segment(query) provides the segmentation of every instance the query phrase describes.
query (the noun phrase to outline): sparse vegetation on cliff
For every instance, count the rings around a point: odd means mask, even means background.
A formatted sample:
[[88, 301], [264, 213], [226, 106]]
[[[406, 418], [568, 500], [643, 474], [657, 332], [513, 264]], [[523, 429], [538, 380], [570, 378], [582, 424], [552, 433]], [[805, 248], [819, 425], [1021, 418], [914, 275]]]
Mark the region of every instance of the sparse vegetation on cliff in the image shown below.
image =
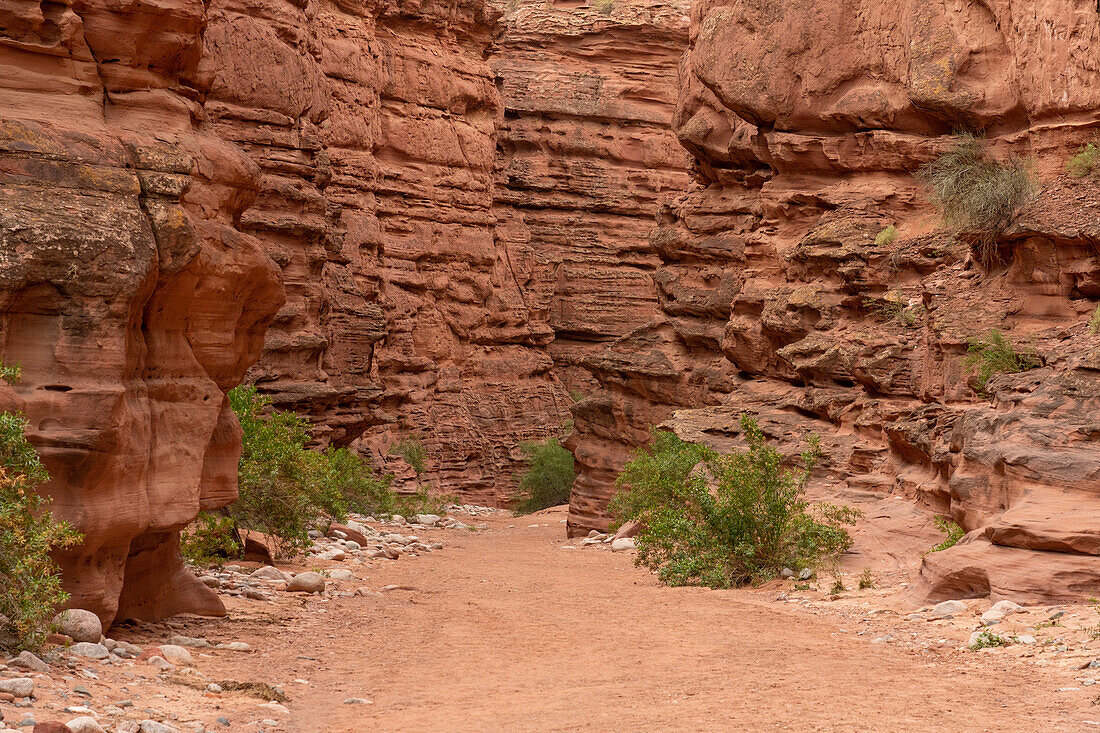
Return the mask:
[[1077, 153], [1070, 158], [1067, 163], [1067, 171], [1072, 177], [1082, 178], [1100, 173], [1100, 146], [1096, 143], [1090, 143], [1078, 149]]
[[956, 522], [946, 517], [938, 516], [934, 518], [934, 523], [937, 529], [942, 532], [945, 536], [944, 540], [931, 548], [926, 554], [942, 551], [953, 547], [965, 534], [965, 530]]
[[614, 0], [593, 0], [592, 7], [599, 13], [604, 16], [610, 16], [614, 9]]
[[[27, 421], [20, 415], [4, 411], [0, 416], [0, 646], [19, 648], [37, 648], [44, 641], [52, 617], [69, 596], [61, 588], [60, 572], [49, 555], [52, 548], [73, 546], [81, 537], [66, 522], [55, 519], [50, 510], [50, 500], [37, 492], [37, 488], [50, 479], [36, 452], [25, 436]], [[19, 367], [0, 365], [0, 378], [9, 383], [18, 381]]]
[[968, 355], [964, 361], [967, 370], [977, 370], [973, 383], [976, 390], [981, 393], [985, 393], [988, 380], [997, 373], [1011, 374], [1025, 371], [1039, 367], [1041, 363], [1037, 356], [1032, 353], [1019, 353], [1000, 330], [991, 329], [985, 338], [975, 338], [968, 341]]
[[522, 495], [514, 508], [517, 513], [526, 514], [567, 503], [576, 474], [573, 454], [562, 446], [559, 437], [553, 437], [542, 441], [528, 441], [521, 444], [520, 448], [523, 453], [527, 467], [520, 476], [519, 485]]
[[876, 236], [874, 243], [877, 246], [888, 246], [896, 240], [897, 234], [897, 227], [894, 225], [889, 225], [881, 231]]
[[786, 468], [783, 456], [768, 443], [755, 421], [745, 416], [741, 421], [742, 434], [748, 446], [746, 451], [724, 456], [704, 446], [687, 443], [668, 432], [655, 432], [652, 448], [638, 451], [619, 477], [620, 492], [612, 499], [611, 509], [618, 521], [639, 520], [644, 528], [637, 536], [638, 563], [656, 570], [661, 581], [671, 585], [702, 585], [721, 588], [760, 582], [778, 575], [784, 567], [813, 568], [834, 565], [853, 542], [843, 525], [852, 524], [860, 514], [853, 509], [824, 504], [812, 506], [805, 500], [805, 488], [821, 450], [817, 439], [811, 439], [809, 449], [801, 455], [801, 468]]
[[920, 169], [917, 177], [930, 188], [932, 198], [940, 207], [948, 224], [967, 236], [979, 260], [988, 268], [999, 260], [997, 238], [1012, 222], [1033, 191], [1031, 177], [1021, 161], [1014, 159], [1003, 163], [988, 155], [981, 139], [969, 134], [959, 134], [952, 148]]

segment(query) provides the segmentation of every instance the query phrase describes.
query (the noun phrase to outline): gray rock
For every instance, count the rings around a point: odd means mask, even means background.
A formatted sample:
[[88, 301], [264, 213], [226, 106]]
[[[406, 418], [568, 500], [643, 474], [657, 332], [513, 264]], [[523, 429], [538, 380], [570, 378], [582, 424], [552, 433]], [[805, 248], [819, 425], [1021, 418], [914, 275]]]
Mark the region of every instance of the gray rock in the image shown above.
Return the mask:
[[244, 596], [249, 599], [262, 601], [269, 600], [269, 596], [266, 594], [254, 588], [249, 588], [244, 591]]
[[344, 546], [347, 550], [352, 551], [357, 551], [361, 549], [359, 543], [349, 540], [344, 542]]
[[216, 589], [221, 586], [221, 581], [217, 577], [210, 575], [205, 575], [199, 578], [202, 583], [208, 587]]
[[351, 697], [344, 700], [342, 704], [349, 705], [359, 705], [370, 704], [370, 701], [363, 698]]
[[325, 581], [323, 577], [314, 571], [300, 573], [289, 580], [286, 590], [291, 592], [319, 593], [324, 591], [325, 587]]
[[224, 691], [222, 687], [216, 683], [210, 683], [206, 688], [208, 692], [215, 694], [220, 694]]
[[70, 721], [65, 725], [73, 733], [105, 733], [105, 729], [91, 716], [81, 716]]
[[785, 579], [789, 579], [795, 577], [795, 573], [792, 569], [784, 567], [781, 571], [780, 576]]
[[1031, 645], [1036, 643], [1037, 641], [1035, 637], [1031, 635], [1027, 634], [1018, 634], [1015, 638], [1016, 642], [1027, 645]]
[[309, 530], [308, 535], [309, 539], [315, 540], [320, 538], [324, 535], [318, 530]]
[[250, 652], [252, 649], [249, 644], [242, 642], [229, 642], [227, 643], [221, 643], [216, 645], [215, 649], [243, 652]]
[[165, 644], [159, 646], [161, 656], [171, 663], [178, 666], [189, 666], [193, 665], [193, 659], [191, 654], [185, 647], [174, 644]]
[[98, 643], [80, 642], [70, 646], [68, 651], [73, 654], [92, 659], [104, 659], [110, 656], [109, 650], [103, 645]]
[[812, 568], [803, 568], [798, 574], [798, 579], [804, 581], [812, 579], [814, 576], [814, 572]]
[[147, 660], [147, 663], [160, 669], [165, 671], [174, 669], [174, 666], [163, 657], [158, 655], [154, 655]]
[[68, 636], [75, 642], [81, 642], [98, 643], [103, 635], [103, 631], [101, 621], [97, 615], [89, 611], [81, 609], [68, 609], [56, 615], [53, 620], [53, 624], [58, 633]]
[[346, 533], [340, 530], [333, 530], [329, 532], [329, 536], [341, 540], [347, 540], [348, 536]]
[[347, 581], [355, 580], [355, 576], [351, 571], [344, 569], [332, 569], [324, 572], [324, 575], [334, 580]]
[[214, 721], [223, 726], [230, 726], [230, 720], [224, 716], [220, 716]]
[[172, 635], [169, 640], [171, 644], [185, 647], [198, 648], [209, 648], [212, 646], [207, 639], [190, 637], [181, 635]]
[[619, 552], [633, 550], [637, 548], [633, 538], [619, 538], [613, 540], [611, 543], [611, 548], [613, 552]]
[[967, 612], [968, 608], [964, 602], [957, 600], [947, 600], [936, 605], [932, 608], [928, 618], [931, 619], [940, 619]]
[[436, 526], [441, 520], [440, 516], [432, 514], [419, 514], [414, 518], [418, 524], [424, 525], [430, 527]]
[[249, 577], [251, 578], [268, 580], [281, 581], [285, 582], [288, 578], [286, 574], [280, 570], [272, 566], [264, 566], [251, 573]]
[[37, 656], [28, 651], [23, 651], [16, 657], [6, 662], [9, 666], [31, 670], [33, 672], [45, 674], [49, 672], [49, 666]]
[[29, 697], [33, 694], [35, 686], [35, 680], [28, 678], [11, 678], [9, 679], [0, 679], [0, 692], [9, 694], [17, 698], [24, 698]]
[[1004, 600], [996, 603], [982, 615], [982, 621], [1000, 621], [1006, 616], [1010, 614], [1024, 611], [1025, 609], [1020, 605], [1008, 600]]
[[178, 733], [179, 729], [150, 719], [146, 719], [139, 722], [139, 729], [140, 733]]

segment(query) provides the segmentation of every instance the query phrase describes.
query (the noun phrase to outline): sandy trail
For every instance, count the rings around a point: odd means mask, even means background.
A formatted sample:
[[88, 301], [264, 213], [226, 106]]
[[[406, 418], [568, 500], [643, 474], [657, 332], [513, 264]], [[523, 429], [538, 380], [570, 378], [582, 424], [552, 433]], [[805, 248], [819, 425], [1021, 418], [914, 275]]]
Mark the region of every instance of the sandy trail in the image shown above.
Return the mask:
[[[1017, 660], [949, 649], [919, 650], [872, 642], [841, 619], [821, 618], [771, 602], [752, 592], [664, 588], [623, 554], [594, 550], [565, 550], [560, 510], [529, 518], [491, 520], [487, 532], [452, 534], [446, 551], [373, 569], [366, 584], [375, 589], [391, 584], [413, 587], [372, 596], [334, 599], [319, 608], [303, 603], [298, 619], [264, 639], [265, 659], [253, 657], [246, 664], [282, 679], [307, 678], [309, 686], [290, 684], [293, 731], [585, 731], [589, 730], [1004, 731], [1099, 730], [1100, 708], [1091, 707], [1082, 692], [1056, 692], [1073, 683], [1065, 671], [1040, 668]], [[370, 705], [341, 705], [347, 696], [370, 699]], [[530, 529], [532, 520], [548, 525]]]

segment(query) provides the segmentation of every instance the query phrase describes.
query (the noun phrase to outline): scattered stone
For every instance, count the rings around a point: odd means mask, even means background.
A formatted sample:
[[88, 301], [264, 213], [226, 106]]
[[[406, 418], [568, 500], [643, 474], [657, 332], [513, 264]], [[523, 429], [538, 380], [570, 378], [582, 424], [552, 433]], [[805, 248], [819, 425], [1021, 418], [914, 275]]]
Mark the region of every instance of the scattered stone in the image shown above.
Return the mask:
[[227, 643], [221, 643], [216, 645], [215, 649], [242, 652], [249, 652], [253, 650], [249, 644], [242, 642], [229, 642]]
[[259, 705], [257, 707], [282, 715], [289, 714], [289, 709], [283, 705], [277, 702], [267, 702]]
[[342, 704], [349, 705], [359, 705], [372, 704], [372, 702], [363, 698], [351, 697], [344, 700]]
[[290, 592], [320, 593], [324, 591], [325, 587], [325, 581], [323, 577], [315, 572], [310, 571], [296, 574], [288, 583], [286, 590]]
[[252, 578], [279, 581], [284, 582], [288, 580], [288, 576], [280, 570], [272, 566], [264, 566], [251, 573], [249, 577]]
[[148, 658], [147, 663], [160, 669], [165, 671], [174, 669], [174, 666], [163, 657], [158, 655], [155, 655]]
[[215, 721], [219, 724], [227, 727], [230, 725], [230, 721], [227, 717], [223, 716], [219, 716]]
[[795, 578], [795, 573], [792, 569], [784, 567], [781, 571], [780, 576], [785, 579]]
[[611, 541], [611, 548], [613, 552], [618, 552], [632, 550], [636, 549], [636, 545], [633, 538], [619, 538]]
[[139, 729], [140, 733], [178, 733], [178, 729], [172, 726], [167, 725], [150, 719], [146, 719], [139, 722]]
[[103, 635], [102, 625], [98, 616], [92, 612], [81, 609], [68, 609], [56, 615], [53, 620], [53, 625], [57, 632], [67, 636], [76, 642], [98, 643]]
[[208, 640], [201, 638], [197, 638], [180, 635], [172, 635], [169, 640], [171, 644], [185, 647], [200, 648], [209, 648], [212, 646]]
[[317, 559], [331, 561], [342, 561], [346, 559], [346, 552], [342, 549], [334, 548], [320, 554], [316, 555]]
[[1000, 621], [1006, 616], [1010, 614], [1024, 611], [1025, 609], [1020, 605], [1008, 600], [1003, 600], [996, 603], [981, 616], [983, 622], [994, 621]]
[[49, 666], [37, 656], [28, 651], [23, 651], [16, 657], [6, 662], [9, 666], [26, 669], [30, 670], [37, 673], [45, 674], [49, 672]]
[[0, 692], [7, 693], [18, 699], [30, 697], [33, 693], [35, 686], [35, 680], [28, 678], [13, 678], [9, 679], [0, 679]]
[[440, 516], [432, 514], [419, 514], [415, 516], [416, 523], [430, 527], [436, 526], [442, 519]]
[[164, 644], [159, 647], [162, 657], [172, 664], [180, 666], [189, 666], [193, 665], [193, 659], [189, 651], [182, 646], [174, 644]]
[[216, 683], [211, 683], [206, 687], [206, 691], [214, 694], [220, 694], [223, 692], [223, 688]]
[[342, 540], [348, 540], [348, 534], [340, 530], [332, 529], [329, 534], [330, 537]]
[[66, 726], [71, 733], [105, 733], [105, 729], [92, 717], [87, 715], [75, 718], [67, 723]]
[[1027, 645], [1031, 645], [1036, 643], [1037, 641], [1035, 637], [1031, 635], [1025, 634], [1020, 634], [1015, 637], [1016, 642]]
[[964, 602], [957, 600], [948, 600], [935, 605], [932, 609], [929, 615], [929, 619], [944, 619], [959, 614], [967, 612], [968, 608]]
[[86, 688], [81, 685], [77, 685], [72, 690], [74, 694], [82, 696], [89, 698], [92, 697], [92, 693]]
[[798, 575], [798, 579], [803, 581], [812, 579], [814, 577], [814, 573], [813, 569], [809, 568], [803, 568]]
[[350, 570], [342, 569], [332, 569], [324, 572], [324, 575], [331, 579], [341, 581], [351, 581], [355, 580], [355, 576]]
[[391, 521], [396, 524], [405, 524], [406, 522], [405, 518], [401, 515], [396, 514], [391, 516]]
[[221, 585], [220, 579], [214, 576], [210, 575], [205, 575], [199, 578], [201, 582], [208, 587], [215, 589], [219, 588]]
[[254, 588], [249, 588], [244, 591], [244, 597], [254, 600], [264, 601], [269, 600], [269, 596], [266, 594]]
[[309, 539], [314, 540], [320, 539], [324, 535], [318, 530], [309, 530], [307, 535]]
[[73, 654], [92, 659], [104, 659], [110, 656], [110, 651], [103, 645], [98, 643], [80, 642], [69, 647], [68, 651]]

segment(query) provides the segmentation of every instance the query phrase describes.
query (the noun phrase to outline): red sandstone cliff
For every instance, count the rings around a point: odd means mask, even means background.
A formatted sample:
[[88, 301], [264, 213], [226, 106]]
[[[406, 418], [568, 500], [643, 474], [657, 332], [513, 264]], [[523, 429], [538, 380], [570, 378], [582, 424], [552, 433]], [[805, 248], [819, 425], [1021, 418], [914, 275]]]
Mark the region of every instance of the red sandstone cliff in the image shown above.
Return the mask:
[[[650, 424], [665, 420], [681, 435], [725, 447], [736, 441], [738, 414], [758, 414], [767, 433], [791, 445], [811, 431], [824, 436], [829, 457], [821, 472], [822, 487], [845, 498], [898, 494], [957, 519], [970, 533], [957, 547], [925, 559], [918, 595], [931, 598], [991, 594], [1029, 600], [1081, 597], [1100, 589], [1100, 486], [1094, 461], [1100, 375], [1093, 364], [1100, 341], [1084, 322], [1096, 305], [1100, 224], [1097, 183], [1064, 175], [1066, 157], [1096, 133], [1097, 74], [1088, 52], [1100, 35], [1097, 7], [1065, 0], [958, 4], [912, 0], [887, 6], [850, 0], [834, 3], [700, 2], [693, 6], [691, 47], [683, 63], [675, 131], [694, 157], [699, 186], [662, 212], [653, 240], [661, 255], [659, 308], [652, 322], [584, 361], [606, 390], [577, 406], [574, 445], [582, 473], [575, 486], [570, 523], [573, 533], [606, 524], [603, 512], [614, 475]], [[1030, 156], [1041, 191], [999, 242], [1010, 262], [987, 273], [974, 262], [966, 246], [944, 233], [911, 173], [951, 144], [946, 135], [959, 127], [985, 130], [995, 151]], [[995, 327], [1038, 352], [1043, 368], [990, 380], [991, 399], [976, 393], [963, 365], [967, 341]], [[874, 299], [903, 303], [916, 319], [884, 316]], [[891, 223], [900, 227], [896, 242], [876, 246], [874, 236]]]

